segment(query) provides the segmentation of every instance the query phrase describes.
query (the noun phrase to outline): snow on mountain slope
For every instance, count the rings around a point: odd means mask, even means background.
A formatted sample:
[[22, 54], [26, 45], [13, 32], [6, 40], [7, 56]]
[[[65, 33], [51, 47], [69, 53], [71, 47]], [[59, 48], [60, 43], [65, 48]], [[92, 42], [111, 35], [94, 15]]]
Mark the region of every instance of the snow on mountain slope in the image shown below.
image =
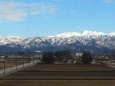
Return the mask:
[[0, 45], [8, 44], [12, 43], [16, 43], [14, 44], [19, 43], [20, 43], [22, 39], [16, 36], [9, 36], [7, 37], [0, 37]]
[[81, 34], [80, 33], [72, 32], [65, 32], [67, 33], [58, 34], [55, 36], [53, 37], [59, 37], [66, 38], [74, 36], [81, 36]]
[[86, 30], [80, 34], [82, 35], [80, 36], [93, 36], [91, 35], [97, 36], [106, 35], [102, 32], [99, 32]]
[[115, 32], [113, 32], [111, 33], [107, 34], [110, 36], [115, 36]]
[[106, 33], [93, 31], [87, 30], [83, 31], [82, 33], [72, 32], [68, 32], [60, 34], [58, 34], [55, 36], [53, 37], [59, 37], [66, 38], [76, 36], [87, 36], [85, 37], [94, 36], [98, 36], [107, 35], [105, 34]]
[[16, 49], [29, 50], [27, 49], [32, 50], [54, 50], [58, 49], [57, 50], [66, 48], [71, 49], [83, 50], [86, 48], [87, 49], [93, 49], [93, 51], [96, 51], [96, 48], [98, 52], [99, 49], [115, 49], [115, 32], [110, 33], [106, 34], [102, 32], [99, 32], [86, 30], [85, 31], [80, 33], [76, 32], [71, 32], [59, 34], [54, 36], [38, 37], [29, 38], [23, 39], [20, 38], [15, 36], [1, 37], [0, 38], [0, 46], [4, 45], [10, 47], [15, 48], [16, 46]]
[[58, 34], [54, 36], [39, 37], [28, 38], [26, 39], [22, 39], [16, 36], [1, 37], [0, 38], [0, 45], [8, 44], [12, 43], [16, 43], [24, 46], [28, 46], [28, 43], [30, 46], [30, 44], [34, 46], [34, 45], [38, 45], [38, 43], [40, 47], [41, 46], [43, 42], [44, 43], [51, 43], [51, 45], [55, 44], [56, 45], [66, 44], [66, 43], [68, 44], [73, 43], [77, 40], [81, 42], [82, 43], [86, 44], [86, 40], [85, 42], [84, 37], [85, 39], [88, 38], [87, 40], [89, 40], [101, 37], [106, 38], [106, 36], [115, 36], [115, 32], [106, 34], [102, 32], [99, 32], [86, 30], [80, 33], [79, 31], [79, 33], [77, 32], [68, 32], [60, 34]]
[[111, 36], [102, 32], [90, 31], [87, 30], [81, 33], [72, 32], [59, 34], [55, 36], [42, 37], [38, 37], [30, 38], [23, 40], [25, 42], [21, 42], [25, 45], [25, 48], [37, 47], [41, 47], [56, 46], [63, 46], [74, 43], [79, 42], [83, 44], [84, 45], [93, 46], [93, 44], [100, 45], [98, 46], [103, 46], [109, 48], [115, 48], [114, 40], [115, 41], [114, 39], [113, 41], [114, 37], [114, 35], [112, 39]]
[[5, 38], [10, 42], [20, 42], [22, 39], [20, 37], [14, 36], [9, 36]]

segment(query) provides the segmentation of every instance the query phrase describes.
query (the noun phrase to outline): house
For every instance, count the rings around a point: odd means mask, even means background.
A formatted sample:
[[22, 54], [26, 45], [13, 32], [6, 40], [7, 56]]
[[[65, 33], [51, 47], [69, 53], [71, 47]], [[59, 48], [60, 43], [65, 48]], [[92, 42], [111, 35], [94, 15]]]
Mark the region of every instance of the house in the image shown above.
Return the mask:
[[43, 55], [41, 51], [36, 51], [33, 56], [33, 60], [34, 59], [38, 60], [38, 63], [42, 63], [42, 59]]
[[76, 64], [81, 64], [83, 62], [81, 60], [83, 59], [81, 58], [83, 53], [79, 52], [77, 53], [76, 54], [73, 58], [73, 63]]
[[98, 63], [107, 63], [111, 62], [111, 59], [105, 56], [103, 56], [99, 55], [95, 57], [95, 62]]

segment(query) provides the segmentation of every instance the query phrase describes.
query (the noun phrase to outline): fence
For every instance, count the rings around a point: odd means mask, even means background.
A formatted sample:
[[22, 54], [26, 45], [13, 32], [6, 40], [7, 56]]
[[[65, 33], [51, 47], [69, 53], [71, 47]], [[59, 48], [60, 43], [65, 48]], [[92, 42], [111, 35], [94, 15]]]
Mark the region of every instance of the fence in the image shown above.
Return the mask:
[[[7, 64], [6, 58], [4, 58], [4, 61], [2, 63], [3, 68], [0, 69], [0, 78], [15, 72], [23, 69], [33, 65], [37, 63], [38, 61], [38, 60], [33, 58], [33, 60], [25, 61], [25, 60], [24, 58], [22, 64], [19, 64], [18, 66], [19, 61], [18, 63], [19, 59], [18, 61], [17, 59], [13, 62], [10, 63], [14, 63], [16, 64], [12, 67], [7, 67], [6, 63]], [[22, 60], [21, 59], [21, 61], [22, 61]]]

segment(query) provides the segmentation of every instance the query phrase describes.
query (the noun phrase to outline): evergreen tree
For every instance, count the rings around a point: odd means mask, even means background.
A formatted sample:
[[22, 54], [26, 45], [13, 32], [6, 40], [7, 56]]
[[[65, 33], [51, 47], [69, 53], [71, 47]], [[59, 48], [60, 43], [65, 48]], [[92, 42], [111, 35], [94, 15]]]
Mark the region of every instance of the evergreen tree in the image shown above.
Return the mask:
[[87, 52], [84, 52], [82, 56], [82, 60], [83, 64], [90, 64], [92, 61], [92, 57], [91, 53]]
[[46, 64], [52, 64], [53, 62], [54, 55], [53, 52], [46, 52], [48, 53], [44, 53], [42, 58], [42, 62]]
[[72, 56], [71, 55], [69, 50], [65, 50], [61, 51], [57, 51], [56, 50], [55, 55], [58, 59], [59, 60], [61, 61], [63, 59], [68, 59]]

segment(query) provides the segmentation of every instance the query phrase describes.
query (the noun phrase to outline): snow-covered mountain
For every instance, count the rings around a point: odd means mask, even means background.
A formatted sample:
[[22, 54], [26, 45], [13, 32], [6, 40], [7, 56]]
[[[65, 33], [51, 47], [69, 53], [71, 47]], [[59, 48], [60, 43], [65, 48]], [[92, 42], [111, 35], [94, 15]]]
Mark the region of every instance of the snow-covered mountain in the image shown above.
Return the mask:
[[16, 36], [10, 36], [6, 37], [0, 37], [0, 45], [8, 44], [13, 43], [20, 43], [22, 39]]
[[[77, 33], [77, 32], [66, 32], [66, 33], [58, 34], [55, 37], [63, 37], [63, 38], [73, 37], [73, 36], [86, 36], [86, 37], [89, 37], [89, 36], [102, 36], [102, 35], [106, 35], [106, 34], [104, 34], [103, 32], [89, 31], [89, 30], [85, 30], [84, 32], [81, 33]], [[115, 35], [115, 33], [110, 33], [111, 35]], [[107, 35], [108, 35], [108, 34]]]
[[41, 51], [51, 51], [62, 50], [66, 49], [70, 50], [75, 53], [76, 52], [90, 51], [93, 52], [103, 52], [113, 50], [115, 50], [115, 32], [110, 33], [106, 34], [102, 32], [99, 32], [86, 30], [83, 32], [79, 32], [81, 33], [75, 32], [70, 32], [66, 33], [58, 34], [54, 36], [38, 37], [29, 38], [23, 39], [20, 38], [15, 36], [4, 37], [0, 37], [0, 52], [13, 52], [24, 51], [28, 52]]

